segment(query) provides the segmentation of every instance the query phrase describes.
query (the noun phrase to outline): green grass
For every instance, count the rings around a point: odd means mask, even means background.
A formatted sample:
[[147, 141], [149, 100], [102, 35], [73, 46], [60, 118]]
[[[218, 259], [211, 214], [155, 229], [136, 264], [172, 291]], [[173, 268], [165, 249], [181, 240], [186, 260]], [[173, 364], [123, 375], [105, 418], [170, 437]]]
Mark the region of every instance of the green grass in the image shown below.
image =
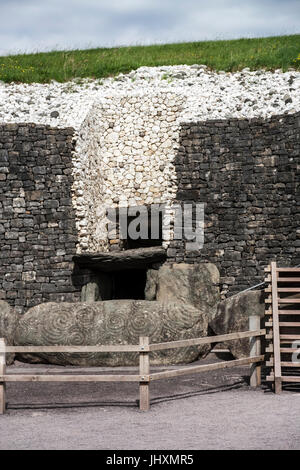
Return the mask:
[[300, 70], [300, 35], [291, 35], [265, 38], [243, 39], [224, 41], [209, 41], [185, 43], [145, 46], [90, 49], [86, 50], [56, 51], [45, 53], [23, 54], [0, 57], [0, 80], [7, 82], [23, 82], [30, 83], [35, 82], [46, 83], [53, 79], [60, 82], [64, 82], [79, 77], [101, 78], [115, 75], [121, 72], [125, 73], [142, 66], [153, 66], [187, 64], [204, 64], [213, 70], [236, 71], [248, 66], [252, 70], [263, 68], [270, 71], [280, 67], [284, 71], [291, 67]]

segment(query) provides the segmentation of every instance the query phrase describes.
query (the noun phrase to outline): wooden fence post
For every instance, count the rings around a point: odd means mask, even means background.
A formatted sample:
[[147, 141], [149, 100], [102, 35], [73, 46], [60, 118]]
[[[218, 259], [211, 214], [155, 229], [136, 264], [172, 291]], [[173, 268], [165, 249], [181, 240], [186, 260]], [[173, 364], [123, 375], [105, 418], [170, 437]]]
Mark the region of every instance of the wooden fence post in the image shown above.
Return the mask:
[[274, 369], [274, 386], [276, 395], [282, 393], [282, 378], [281, 365], [280, 342], [280, 331], [279, 322], [278, 299], [278, 290], [277, 292], [278, 284], [278, 277], [277, 266], [276, 262], [271, 262], [271, 277], [272, 281], [271, 285], [272, 293], [272, 308], [273, 331]]
[[[250, 365], [250, 387], [256, 387], [261, 385], [261, 363], [254, 363]], [[258, 356], [261, 355], [261, 336], [255, 337], [250, 337], [250, 357]], [[259, 315], [254, 315], [249, 317], [249, 330], [251, 331], [256, 330], [260, 330], [261, 328], [260, 324], [261, 320]]]
[[[144, 349], [140, 351], [139, 356], [139, 370], [140, 376], [149, 376], [150, 372], [150, 368], [149, 353], [147, 350], [149, 346], [149, 337], [140, 337], [139, 341], [140, 347]], [[148, 411], [150, 407], [149, 383], [149, 381], [141, 381], [139, 385], [140, 397], [139, 403], [139, 407], [141, 411]]]
[[[5, 344], [5, 339], [1, 338], [0, 341], [0, 347], [3, 351], [4, 352], [0, 352], [0, 375], [5, 375], [6, 371], [6, 365]], [[5, 382], [0, 382], [0, 414], [4, 414], [5, 412], [6, 407], [5, 390], [6, 386]]]

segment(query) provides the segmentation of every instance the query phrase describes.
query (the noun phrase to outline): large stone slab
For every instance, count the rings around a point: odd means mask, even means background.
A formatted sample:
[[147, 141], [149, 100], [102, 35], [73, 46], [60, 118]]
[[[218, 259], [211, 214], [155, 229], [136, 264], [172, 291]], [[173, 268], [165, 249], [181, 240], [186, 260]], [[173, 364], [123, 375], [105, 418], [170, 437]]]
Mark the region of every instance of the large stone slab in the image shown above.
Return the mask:
[[[15, 331], [19, 321], [20, 317], [16, 312], [6, 301], [0, 300], [0, 337], [5, 339], [7, 345], [13, 345], [14, 341]], [[14, 354], [6, 354], [6, 360], [7, 364], [12, 364], [14, 359]]]
[[151, 300], [155, 299], [160, 302], [166, 303], [171, 302], [180, 302], [189, 303], [195, 307], [207, 312], [209, 319], [215, 316], [217, 305], [220, 300], [219, 283], [219, 272], [216, 266], [212, 263], [190, 264], [180, 263], [182, 264], [165, 264], [157, 270], [149, 270], [147, 273], [147, 280], [145, 292], [145, 298]]
[[[249, 291], [231, 297], [219, 303], [215, 317], [209, 322], [209, 326], [213, 330], [215, 334], [224, 334], [234, 332], [240, 332], [249, 330], [249, 316], [254, 315], [259, 315], [262, 319], [264, 316], [265, 308], [263, 291]], [[228, 348], [235, 358], [241, 358], [249, 356], [250, 351], [248, 338], [244, 339], [232, 341], [224, 343], [224, 346]]]
[[[206, 310], [197, 309], [188, 303], [170, 303], [166, 304], [155, 301], [129, 300], [112, 300], [92, 303], [44, 303], [30, 309], [22, 318], [18, 326], [15, 339], [15, 343], [19, 345], [78, 345], [139, 344], [139, 336], [149, 336], [152, 343], [206, 336], [208, 327], [208, 316]], [[25, 355], [17, 356], [22, 360], [29, 362], [41, 362], [65, 365], [96, 366], [138, 365], [138, 353], [112, 353], [52, 354]], [[164, 364], [187, 363], [195, 360], [200, 356], [204, 356], [210, 351], [210, 346], [205, 345], [161, 351], [151, 353], [151, 363], [156, 364]]]
[[76, 263], [81, 267], [86, 268], [96, 268], [108, 272], [118, 270], [122, 270], [143, 268], [157, 262], [163, 262], [166, 258], [166, 250], [160, 246], [154, 247], [147, 247], [127, 250], [114, 252], [106, 252], [94, 254], [95, 253], [86, 253], [79, 255], [75, 255], [73, 258]]

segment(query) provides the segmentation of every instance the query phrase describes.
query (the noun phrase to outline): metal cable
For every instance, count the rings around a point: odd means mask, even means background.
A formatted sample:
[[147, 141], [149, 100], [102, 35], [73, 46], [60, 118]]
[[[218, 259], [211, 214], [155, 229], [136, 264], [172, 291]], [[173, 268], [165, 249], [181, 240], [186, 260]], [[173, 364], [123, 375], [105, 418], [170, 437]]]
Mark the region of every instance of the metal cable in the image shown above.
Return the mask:
[[[266, 284], [266, 281], [262, 282], [254, 286], [248, 288], [244, 290], [232, 295], [233, 296], [231, 296], [227, 298], [232, 298], [243, 293], [254, 289], [258, 287], [262, 286]], [[299, 268], [300, 267], [300, 263], [299, 265], [295, 266], [295, 268]]]

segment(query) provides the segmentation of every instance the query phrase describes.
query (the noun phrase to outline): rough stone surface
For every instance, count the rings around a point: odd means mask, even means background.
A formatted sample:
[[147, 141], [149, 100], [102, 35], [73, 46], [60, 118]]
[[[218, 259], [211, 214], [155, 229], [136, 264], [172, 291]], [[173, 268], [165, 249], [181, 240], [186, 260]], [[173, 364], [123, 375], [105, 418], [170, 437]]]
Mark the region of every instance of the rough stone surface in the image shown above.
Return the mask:
[[109, 271], [129, 269], [137, 269], [149, 266], [153, 263], [161, 262], [166, 259], [166, 250], [160, 246], [154, 247], [134, 249], [116, 252], [76, 255], [74, 259], [80, 267], [97, 268], [103, 271]]
[[[184, 65], [153, 67], [141, 67], [128, 73], [100, 80], [84, 79], [78, 79], [65, 83], [60, 83], [53, 81], [49, 84], [32, 84], [0, 83], [0, 122], [35, 122], [62, 127], [72, 126], [78, 130], [95, 102], [106, 96], [110, 97], [121, 93], [148, 92], [157, 93], [163, 91], [183, 94], [188, 98], [182, 115], [194, 119], [224, 119], [232, 116], [237, 118], [252, 117], [267, 117], [278, 113], [299, 111], [300, 99], [299, 94], [300, 72], [296, 70], [291, 70], [283, 73], [280, 69], [270, 72], [263, 70], [250, 71], [247, 67], [241, 71], [233, 73], [217, 72], [210, 70], [204, 65], [195, 64], [191, 66]], [[113, 128], [113, 119], [111, 119], [109, 128]]]
[[[0, 337], [5, 339], [7, 345], [14, 345], [14, 340], [15, 332], [20, 319], [20, 317], [14, 309], [12, 309], [8, 303], [0, 300]], [[6, 354], [7, 364], [11, 364], [14, 359], [14, 354]]]
[[239, 120], [234, 119], [182, 124], [179, 150], [175, 163], [178, 183], [177, 202], [205, 202], [204, 215], [204, 247], [197, 252], [187, 252], [185, 240], [175, 240], [170, 242], [168, 256], [169, 262], [186, 262], [190, 263], [209, 262], [216, 264], [220, 271], [222, 295], [233, 294], [263, 281], [264, 275], [263, 268], [273, 261], [277, 261], [279, 267], [300, 265], [300, 209], [299, 186], [300, 152], [300, 112], [293, 115], [285, 115], [264, 119]]
[[72, 206], [71, 189], [73, 179], [72, 172], [73, 129], [58, 129], [32, 124], [12, 124], [0, 127], [0, 244], [1, 248], [0, 269], [0, 297], [12, 305], [20, 313], [27, 309], [44, 301], [73, 301], [80, 298], [80, 287], [76, 287], [77, 282], [73, 274], [74, 265], [72, 258], [76, 250], [77, 233], [75, 223], [75, 214]]
[[[208, 321], [207, 311], [198, 309], [187, 303], [164, 304], [155, 301], [116, 300], [91, 303], [46, 303], [32, 308], [23, 316], [18, 326], [15, 339], [15, 343], [19, 345], [56, 345], [135, 344], [139, 344], [139, 336], [149, 336], [152, 343], [198, 337], [207, 335]], [[137, 353], [113, 353], [53, 354], [24, 355], [22, 360], [36, 362], [46, 362], [63, 365], [102, 366], [133, 365], [138, 363]], [[151, 361], [155, 364], [187, 363], [196, 360], [197, 357], [206, 355], [211, 347], [207, 345], [155, 352], [151, 353]]]
[[220, 272], [221, 293], [223, 297], [242, 290], [263, 280], [263, 269], [272, 259], [282, 266], [300, 264], [299, 174], [300, 162], [299, 72], [291, 71], [286, 73], [243, 70], [236, 74], [215, 73], [202, 66], [176, 67], [145, 68], [99, 83], [90, 80], [65, 84], [34, 85], [0, 84], [0, 133], [0, 241], [2, 256], [0, 262], [0, 297], [21, 312], [42, 302], [79, 301], [82, 286], [94, 280], [93, 268], [81, 268], [72, 260], [75, 254], [106, 252], [123, 249], [122, 240], [108, 238], [106, 208], [129, 207], [165, 203], [172, 218], [172, 209], [176, 204], [205, 202], [205, 228], [203, 249], [192, 252], [187, 249], [186, 240], [172, 240], [173, 232], [163, 243], [169, 263], [215, 263]]
[[151, 301], [156, 300], [158, 283], [158, 270], [152, 269], [148, 269], [150, 270], [147, 270], [146, 280], [145, 291], [145, 300]]
[[[107, 226], [108, 222], [106, 208], [130, 207], [163, 203], [170, 205], [176, 194], [177, 189], [174, 162], [178, 149], [180, 128], [179, 123], [181, 110], [186, 99], [184, 95], [168, 91], [149, 92], [145, 90], [131, 93], [113, 93], [94, 103], [76, 135], [76, 145], [73, 157], [73, 167], [74, 183], [72, 189], [72, 199], [76, 214], [76, 225], [78, 232], [77, 253], [109, 251], [112, 242], [108, 240]], [[117, 239], [118, 243], [122, 247], [122, 241]]]
[[157, 271], [153, 270], [149, 270], [147, 274], [146, 296], [150, 300], [154, 299], [163, 303], [175, 302], [184, 303], [189, 303], [198, 309], [208, 312], [209, 320], [215, 315], [217, 303], [220, 301], [219, 282], [219, 272], [215, 265], [208, 263], [193, 265], [183, 263], [170, 265], [166, 264], [160, 267]]
[[[238, 292], [263, 280], [263, 267], [275, 259], [279, 266], [296, 265], [300, 263], [299, 226], [299, 184], [298, 180], [300, 147], [299, 134], [300, 113], [294, 115], [278, 116], [268, 120], [236, 120], [214, 121], [183, 125], [175, 165], [176, 180], [172, 180], [177, 192], [173, 203], [205, 202], [205, 236], [203, 249], [196, 252], [187, 252], [185, 240], [170, 240], [167, 252], [168, 263], [195, 263], [212, 262], [220, 269], [222, 295]], [[0, 297], [21, 312], [40, 303], [50, 301], [79, 301], [82, 285], [88, 283], [93, 275], [92, 270], [74, 265], [73, 257], [81, 241], [76, 224], [81, 220], [85, 223], [85, 209], [80, 220], [74, 206], [73, 184], [82, 185], [80, 175], [73, 174], [74, 133], [72, 129], [58, 129], [32, 124], [8, 124], [0, 127], [0, 243], [3, 256], [0, 261]], [[86, 232], [94, 236], [97, 226], [90, 230]], [[151, 177], [151, 170], [145, 168], [145, 172]], [[88, 212], [94, 208], [92, 200]], [[95, 224], [98, 216], [93, 214]], [[95, 174], [90, 175], [98, 182]]]
[[[233, 332], [240, 332], [249, 330], [249, 316], [254, 315], [259, 315], [263, 320], [265, 310], [264, 295], [264, 291], [249, 291], [231, 297], [219, 303], [215, 317], [209, 322], [209, 325], [215, 334], [225, 334]], [[232, 341], [224, 343], [225, 347], [228, 347], [235, 358], [240, 358], [249, 356], [250, 349], [249, 346], [249, 338]]]
[[95, 280], [88, 283], [84, 286], [83, 287], [81, 293], [81, 302], [91, 303], [96, 301], [101, 300], [100, 295], [98, 283]]

